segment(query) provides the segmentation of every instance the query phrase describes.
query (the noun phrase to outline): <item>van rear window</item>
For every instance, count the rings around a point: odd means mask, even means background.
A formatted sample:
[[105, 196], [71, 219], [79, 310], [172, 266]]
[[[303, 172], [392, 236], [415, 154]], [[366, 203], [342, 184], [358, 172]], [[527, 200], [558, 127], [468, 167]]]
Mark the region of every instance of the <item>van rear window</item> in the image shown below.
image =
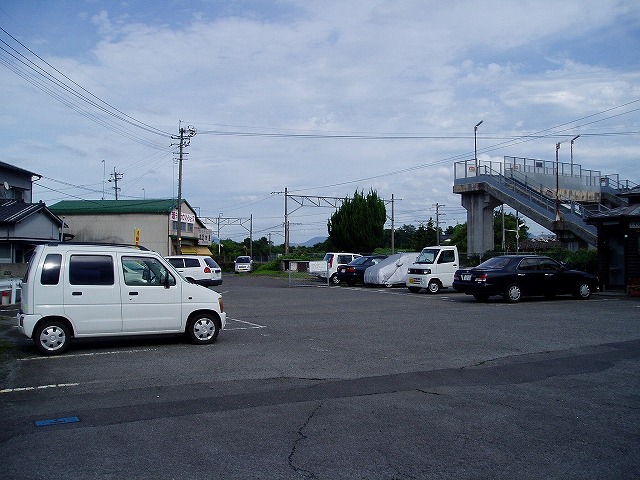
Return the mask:
[[114, 285], [114, 272], [113, 257], [106, 255], [72, 255], [70, 259], [69, 268], [69, 283], [73, 285]]
[[62, 255], [60, 254], [47, 254], [42, 270], [41, 275], [41, 285], [56, 285], [59, 283], [60, 269], [61, 271]]

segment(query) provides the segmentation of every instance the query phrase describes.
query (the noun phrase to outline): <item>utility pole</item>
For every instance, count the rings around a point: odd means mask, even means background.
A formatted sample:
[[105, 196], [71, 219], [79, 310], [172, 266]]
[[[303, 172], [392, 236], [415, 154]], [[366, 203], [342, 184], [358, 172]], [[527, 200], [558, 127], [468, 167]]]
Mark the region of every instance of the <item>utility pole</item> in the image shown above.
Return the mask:
[[392, 194], [391, 199], [391, 250], [391, 254], [395, 253], [395, 228], [394, 207], [394, 194]]
[[118, 200], [118, 193], [120, 189], [118, 186], [118, 180], [122, 179], [123, 178], [123, 174], [116, 172], [116, 170], [114, 166], [114, 171], [110, 176], [109, 182], [114, 182], [115, 199]]
[[501, 207], [502, 227], [502, 249], [503, 253], [506, 253], [505, 229], [505, 220], [504, 205], [503, 203]]
[[438, 247], [440, 244], [440, 239], [439, 214], [439, 208], [442, 207], [447, 206], [436, 203], [435, 205], [436, 209], [436, 243]]
[[289, 188], [285, 187], [284, 194], [285, 205], [284, 206], [285, 211], [284, 212], [284, 253], [287, 254], [289, 253], [289, 231], [288, 208], [287, 202], [288, 194], [288, 189]]
[[555, 209], [556, 219], [555, 217], [556, 222], [560, 221], [560, 211], [559, 188], [559, 155], [560, 143], [556, 143], [555, 175], [556, 179], [555, 200]]
[[182, 224], [181, 219], [182, 207], [181, 209], [182, 199], [182, 172], [183, 156], [186, 155], [183, 148], [189, 146], [191, 137], [196, 136], [196, 129], [192, 126], [190, 126], [186, 129], [181, 126], [181, 120], [179, 123], [179, 136], [171, 138], [179, 140], [178, 146], [179, 148], [179, 169], [178, 188], [177, 211], [177, 254], [181, 255], [181, 228]]

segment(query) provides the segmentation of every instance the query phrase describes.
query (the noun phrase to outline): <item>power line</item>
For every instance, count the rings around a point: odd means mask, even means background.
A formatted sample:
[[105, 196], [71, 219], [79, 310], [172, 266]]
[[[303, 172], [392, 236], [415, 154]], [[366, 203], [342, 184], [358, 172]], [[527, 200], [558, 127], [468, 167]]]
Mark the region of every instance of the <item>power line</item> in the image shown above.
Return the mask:
[[141, 137], [136, 136], [92, 112], [91, 110], [96, 110], [121, 122], [149, 133], [165, 137], [170, 137], [170, 133], [163, 131], [134, 118], [93, 94], [73, 80], [21, 42], [1, 26], [0, 30], [16, 44], [37, 60], [33, 60], [3, 39], [0, 39], [0, 52], [4, 52], [5, 56], [0, 58], [0, 62], [16, 74], [25, 80], [71, 109], [102, 126], [140, 143], [153, 148], [159, 148], [159, 144], [151, 142]]

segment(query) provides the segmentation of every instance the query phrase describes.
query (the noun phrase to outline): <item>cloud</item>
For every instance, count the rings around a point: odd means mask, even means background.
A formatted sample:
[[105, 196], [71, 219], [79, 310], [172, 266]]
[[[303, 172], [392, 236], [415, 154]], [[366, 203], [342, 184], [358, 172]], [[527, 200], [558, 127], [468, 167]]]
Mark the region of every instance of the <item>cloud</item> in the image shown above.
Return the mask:
[[[350, 196], [355, 189], [377, 188], [382, 197], [403, 197], [398, 209], [419, 210], [436, 202], [457, 207], [451, 221], [465, 218], [458, 198], [451, 193], [453, 160], [473, 157], [473, 125], [484, 118], [478, 139], [481, 154], [550, 158], [556, 138], [511, 143], [508, 138], [568, 123], [586, 134], [611, 129], [638, 129], [638, 117], [632, 113], [591, 123], [579, 119], [640, 98], [638, 62], [620, 56], [613, 64], [600, 50], [640, 47], [628, 39], [638, 29], [640, 8], [632, 1], [495, 1], [259, 2], [251, 9], [240, 3], [187, 5], [177, 21], [174, 10], [162, 6], [114, 4], [91, 12], [91, 4], [83, 4], [86, 21], [93, 27], [90, 51], [47, 52], [46, 59], [91, 93], [135, 119], [175, 135], [180, 121], [198, 128], [184, 164], [184, 196], [204, 213], [215, 214], [254, 198], [268, 198], [237, 212], [270, 224], [282, 212], [281, 199], [268, 197], [271, 191], [303, 189], [318, 195]], [[27, 162], [26, 167], [57, 179], [61, 170], [69, 183], [84, 185], [102, 181], [102, 161], [124, 173], [123, 190], [156, 197], [173, 195], [177, 177], [173, 141], [115, 121], [109, 114], [93, 112], [101, 122], [117, 122], [123, 130], [114, 131], [71, 110], [8, 71], [0, 70], [3, 83], [1, 124], [10, 127], [7, 161]], [[638, 138], [591, 139], [580, 138], [581, 159], [595, 166], [601, 153], [628, 159]], [[329, 138], [331, 135], [409, 135], [443, 137], [403, 140]], [[223, 134], [219, 132], [278, 133], [281, 137]], [[327, 138], [299, 138], [300, 133], [327, 134]], [[34, 138], [46, 151], [28, 149]], [[582, 48], [597, 37], [599, 48]], [[82, 162], [86, 169], [63, 167]], [[24, 104], [37, 105], [37, 111], [21, 108]], [[28, 125], [31, 132], [22, 131], [15, 125]]]

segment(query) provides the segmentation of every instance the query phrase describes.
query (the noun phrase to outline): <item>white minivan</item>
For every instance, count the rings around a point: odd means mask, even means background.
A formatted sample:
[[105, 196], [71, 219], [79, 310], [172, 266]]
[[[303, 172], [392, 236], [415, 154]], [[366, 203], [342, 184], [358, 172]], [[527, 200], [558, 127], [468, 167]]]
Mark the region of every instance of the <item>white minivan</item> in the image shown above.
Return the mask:
[[226, 320], [221, 295], [214, 291], [186, 281], [159, 253], [135, 246], [102, 244], [69, 243], [52, 243], [37, 246], [31, 256], [22, 286], [21, 307], [17, 316], [18, 330], [33, 340], [37, 349], [45, 355], [63, 354], [72, 338], [136, 335], [185, 333], [194, 344], [211, 344], [225, 326]]

